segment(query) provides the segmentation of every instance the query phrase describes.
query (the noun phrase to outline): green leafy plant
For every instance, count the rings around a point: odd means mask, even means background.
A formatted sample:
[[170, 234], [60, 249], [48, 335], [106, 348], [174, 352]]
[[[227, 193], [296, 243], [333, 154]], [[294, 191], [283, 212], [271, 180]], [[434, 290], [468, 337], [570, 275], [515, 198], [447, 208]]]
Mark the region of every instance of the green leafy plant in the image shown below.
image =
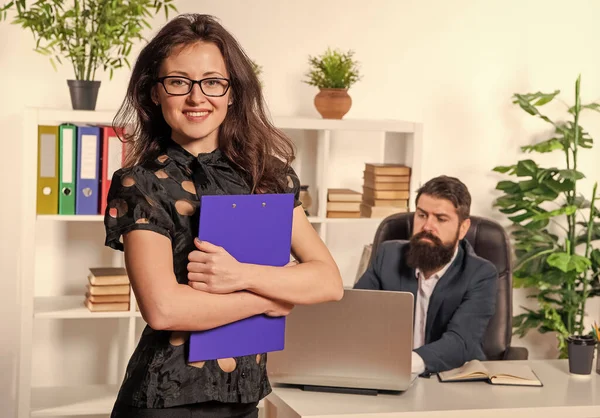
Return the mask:
[[263, 83], [261, 76], [263, 72], [263, 69], [261, 65], [260, 65], [255, 61], [251, 59], [250, 61], [251, 61], [252, 68], [254, 73], [259, 80], [259, 82], [262, 87]]
[[251, 62], [252, 68], [256, 76], [260, 78], [260, 77], [262, 73], [262, 67], [253, 60], [251, 60]]
[[353, 58], [354, 54], [351, 50], [345, 53], [338, 50], [332, 50], [328, 48], [325, 53], [317, 57], [309, 56], [309, 64], [311, 68], [306, 74], [307, 79], [303, 80], [304, 83], [321, 88], [348, 89], [361, 78], [358, 67], [358, 63]]
[[516, 260], [514, 271], [514, 283], [516, 287], [531, 288], [534, 293], [528, 296], [537, 299], [538, 309], [528, 309], [513, 318], [514, 333], [522, 337], [531, 329], [538, 329], [540, 333], [556, 332], [560, 357], [567, 357], [566, 337], [575, 334], [583, 335], [586, 300], [600, 295], [600, 250], [593, 247], [595, 241], [600, 240], [600, 211], [597, 206], [597, 182], [592, 187], [591, 199], [587, 200], [580, 192], [578, 184], [585, 176], [578, 168], [579, 151], [592, 148], [593, 140], [580, 124], [580, 116], [583, 111], [600, 111], [600, 103], [582, 105], [580, 98], [580, 76], [575, 82], [575, 105], [567, 109], [569, 120], [556, 122], [540, 112], [540, 108], [556, 99], [560, 91], [549, 93], [514, 94], [513, 102], [530, 115], [541, 119], [551, 125], [553, 133], [551, 138], [520, 148], [524, 153], [539, 153], [562, 152], [565, 158], [565, 167], [543, 168], [530, 158], [519, 161], [515, 165], [494, 167], [494, 171], [517, 177], [514, 181], [504, 180], [497, 183], [496, 189], [503, 192], [494, 205], [512, 221], [511, 234], [514, 241]]
[[56, 62], [62, 64], [61, 57], [70, 60], [77, 80], [94, 80], [98, 68], [108, 71], [112, 80], [114, 69], [120, 68], [125, 64], [130, 68], [128, 57], [135, 41], [144, 39], [141, 33], [144, 28], [152, 29], [146, 19], [152, 16], [151, 9], [158, 13], [162, 9], [167, 19], [170, 10], [177, 11], [171, 0], [52, 0], [38, 0], [27, 6], [26, 0], [13, 0], [0, 7], [0, 20], [7, 20], [9, 10], [16, 10], [16, 16], [11, 23], [20, 25], [33, 33], [35, 41], [35, 51], [49, 57], [52, 65], [56, 69]]

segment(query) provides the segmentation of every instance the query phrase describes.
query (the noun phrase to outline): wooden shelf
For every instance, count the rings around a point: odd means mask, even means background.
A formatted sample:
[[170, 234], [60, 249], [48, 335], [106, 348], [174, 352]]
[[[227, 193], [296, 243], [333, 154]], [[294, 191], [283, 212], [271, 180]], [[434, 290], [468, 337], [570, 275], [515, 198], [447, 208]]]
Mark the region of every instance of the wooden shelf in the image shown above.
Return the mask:
[[63, 123], [109, 125], [111, 124], [116, 113], [116, 110], [96, 110], [94, 111], [78, 110], [54, 109], [44, 108], [37, 108], [38, 124], [58, 124]]
[[87, 386], [59, 387], [42, 387], [32, 388], [31, 417], [38, 417], [65, 416], [86, 415], [109, 415], [112, 410], [118, 391], [118, 386], [114, 385], [89, 385]]
[[[32, 388], [32, 400], [31, 417], [73, 416], [96, 415], [104, 415], [108, 416], [111, 412], [115, 402], [119, 388], [119, 385], [86, 385], [88, 386], [58, 387], [42, 387]], [[258, 405], [259, 410], [264, 407], [264, 400], [261, 400]]]
[[72, 222], [101, 222], [105, 219], [103, 215], [37, 215], [37, 219], [43, 221], [49, 221]]
[[[40, 221], [69, 222], [104, 222], [104, 216], [100, 215], [37, 215], [37, 219]], [[362, 223], [379, 222], [384, 218], [324, 218], [316, 216], [308, 216], [308, 221], [314, 224], [329, 223]]]
[[415, 132], [416, 124], [412, 122], [399, 121], [395, 120], [375, 119], [366, 120], [354, 119], [328, 119], [305, 117], [297, 117], [275, 116], [273, 119], [274, 125], [281, 129], [300, 130], [320, 130], [343, 131], [363, 131], [384, 132], [411, 133]]
[[[35, 296], [53, 293], [51, 289], [62, 288], [66, 277], [61, 277], [60, 268], [52, 269], [47, 286], [36, 279], [36, 273], [44, 275], [46, 260], [41, 261], [39, 257], [72, 257], [72, 259], [56, 260], [61, 266], [83, 268], [89, 264], [87, 258], [97, 260], [99, 256], [92, 248], [79, 249], [61, 245], [68, 241], [76, 246], [79, 239], [88, 239], [88, 229], [95, 234], [101, 232], [95, 229], [104, 222], [104, 215], [36, 215], [37, 179], [39, 143], [38, 125], [69, 124], [111, 126], [118, 109], [106, 109], [91, 111], [31, 107], [24, 110], [20, 176], [23, 180], [21, 191], [21, 222], [19, 235], [28, 239], [21, 241], [19, 251], [19, 279], [21, 323], [17, 397], [17, 414], [19, 418], [99, 415], [108, 416], [112, 410], [118, 391], [118, 385], [101, 384], [89, 379], [74, 387], [31, 387], [37, 379], [36, 373], [44, 373], [33, 368], [32, 355], [39, 355], [34, 327], [39, 321], [82, 320], [120, 318], [116, 358], [117, 375], [123, 375], [122, 365], [128, 361], [138, 341], [141, 313], [137, 311], [105, 312], [90, 312], [84, 303], [84, 289], [72, 296]], [[325, 243], [344, 242], [336, 253], [345, 269], [342, 273], [345, 287], [351, 288], [355, 278], [355, 269], [351, 263], [343, 263], [343, 259], [354, 260], [364, 245], [363, 241], [353, 243], [357, 249], [346, 248], [345, 236], [349, 228], [369, 230], [381, 222], [383, 218], [327, 218], [324, 205], [327, 200], [327, 188], [335, 186], [341, 180], [337, 175], [332, 177], [329, 168], [330, 160], [335, 160], [338, 151], [347, 141], [370, 132], [374, 140], [369, 156], [373, 161], [402, 163], [411, 166], [411, 191], [420, 187], [421, 159], [423, 140], [421, 123], [398, 120], [324, 119], [317, 115], [313, 117], [295, 116], [273, 116], [272, 121], [275, 126], [286, 131], [295, 140], [301, 141], [306, 137], [311, 143], [299, 154], [303, 159], [300, 166], [312, 188], [319, 211], [308, 219]], [[112, 252], [110, 265], [124, 266], [122, 252]], [[44, 239], [38, 235], [51, 232], [51, 245], [31, 245]], [[357, 164], [361, 155], [349, 149], [347, 153], [355, 156]], [[65, 342], [58, 340], [51, 343], [58, 349]], [[59, 384], [49, 375], [48, 384]], [[102, 238], [92, 243], [101, 248]], [[83, 373], [82, 378], [91, 378]], [[358, 133], [346, 135], [348, 131]]]
[[111, 318], [118, 318], [141, 317], [140, 312], [136, 311], [102, 312], [91, 312], [84, 304], [85, 295], [79, 296], [59, 296], [35, 297], [34, 302], [34, 317], [38, 319], [88, 319]]
[[377, 223], [381, 222], [384, 218], [325, 218], [321, 221], [324, 223], [334, 224], [339, 223]]
[[[395, 120], [379, 119], [371, 119], [367, 120], [355, 119], [325, 119], [317, 117], [287, 116], [273, 116], [273, 122], [279, 129], [298, 130], [320, 130], [343, 131], [365, 131], [380, 132], [413, 133], [416, 131], [416, 123]], [[74, 123], [106, 125], [111, 125], [117, 110], [100, 110], [92, 111], [57, 109], [42, 108], [38, 110], [38, 124], [47, 124]]]

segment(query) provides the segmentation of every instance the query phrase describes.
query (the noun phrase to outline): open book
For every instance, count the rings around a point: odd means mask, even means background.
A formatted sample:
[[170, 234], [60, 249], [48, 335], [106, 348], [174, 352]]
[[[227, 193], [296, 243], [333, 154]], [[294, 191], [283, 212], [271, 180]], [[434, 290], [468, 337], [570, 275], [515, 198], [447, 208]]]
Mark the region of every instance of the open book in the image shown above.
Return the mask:
[[503, 385], [528, 386], [543, 386], [542, 382], [539, 380], [531, 368], [527, 365], [522, 365], [503, 361], [487, 362], [485, 364], [477, 360], [472, 360], [460, 367], [452, 370], [438, 373], [438, 378], [442, 382], [478, 381], [479, 380], [487, 381], [492, 384]]

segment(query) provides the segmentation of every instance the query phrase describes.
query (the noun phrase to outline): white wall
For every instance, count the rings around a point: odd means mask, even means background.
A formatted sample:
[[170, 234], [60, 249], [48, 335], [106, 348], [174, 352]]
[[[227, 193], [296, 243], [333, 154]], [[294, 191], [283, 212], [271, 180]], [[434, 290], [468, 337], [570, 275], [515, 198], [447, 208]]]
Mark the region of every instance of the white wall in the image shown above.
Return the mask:
[[[308, 54], [319, 54], [328, 46], [355, 50], [364, 76], [363, 80], [350, 90], [354, 105], [346, 118], [391, 118], [422, 121], [424, 125], [424, 180], [443, 173], [460, 177], [469, 187], [473, 196], [473, 213], [505, 221], [491, 206], [497, 176], [491, 173], [492, 166], [515, 162], [519, 146], [528, 143], [547, 129], [510, 103], [513, 92], [562, 90], [565, 102], [572, 103], [574, 79], [581, 73], [583, 102], [597, 99], [600, 95], [600, 60], [598, 52], [597, 18], [600, 14], [600, 3], [595, 1], [456, 0], [449, 2], [430, 0], [374, 0], [367, 4], [345, 0], [316, 1], [191, 1], [178, 1], [179, 12], [204, 12], [216, 15], [240, 40], [251, 57], [263, 66], [265, 91], [272, 113], [284, 115], [318, 115], [312, 106], [315, 89], [300, 82], [305, 71]], [[67, 64], [56, 73], [45, 57], [32, 52], [32, 35], [5, 22], [0, 25], [0, 124], [2, 155], [0, 174], [5, 181], [0, 214], [0, 308], [3, 342], [0, 346], [0, 404], [6, 417], [12, 416], [18, 332], [17, 276], [17, 238], [20, 188], [18, 166], [20, 156], [21, 114], [25, 106], [70, 108], [66, 79], [73, 75]], [[113, 109], [121, 102], [129, 71], [125, 69], [116, 73], [112, 81], [102, 75], [98, 109]], [[531, 336], [514, 344], [528, 346], [531, 358], [554, 356], [555, 341], [552, 336]], [[600, 179], [597, 162], [600, 152], [597, 145], [595, 150], [582, 154], [582, 169], [590, 179]], [[596, 137], [600, 131], [598, 117], [585, 119], [587, 129]], [[525, 300], [521, 291], [516, 291], [515, 308]], [[590, 314], [600, 317], [598, 303], [590, 307]], [[550, 163], [561, 164], [562, 160], [549, 158]]]

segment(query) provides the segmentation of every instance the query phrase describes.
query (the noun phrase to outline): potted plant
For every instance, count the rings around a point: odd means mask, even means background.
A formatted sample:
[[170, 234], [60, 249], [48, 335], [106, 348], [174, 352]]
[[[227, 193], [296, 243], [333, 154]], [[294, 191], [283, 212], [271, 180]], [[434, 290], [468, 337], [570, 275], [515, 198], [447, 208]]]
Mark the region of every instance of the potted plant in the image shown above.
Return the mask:
[[323, 118], [340, 119], [350, 110], [352, 104], [352, 100], [348, 93], [348, 89], [361, 78], [358, 68], [358, 64], [353, 58], [354, 52], [351, 50], [345, 53], [338, 50], [331, 50], [329, 47], [322, 55], [315, 57], [309, 56], [309, 64], [311, 68], [306, 74], [307, 79], [303, 80], [304, 83], [318, 87], [319, 91], [314, 100], [315, 107]]
[[263, 70], [261, 65], [260, 65], [254, 60], [250, 59], [251, 64], [253, 71], [258, 78], [260, 78]]
[[157, 13], [162, 9], [167, 19], [169, 10], [177, 10], [170, 0], [71, 0], [38, 0], [28, 5], [26, 0], [13, 0], [0, 7], [0, 20], [7, 19], [9, 9], [17, 12], [12, 22], [32, 31], [36, 42], [35, 51], [49, 57], [52, 65], [56, 69], [56, 63], [62, 64], [61, 56], [72, 62], [75, 79], [66, 80], [69, 86], [73, 109], [95, 110], [100, 81], [96, 81], [96, 70], [100, 68], [104, 71], [108, 71], [111, 80], [115, 69], [121, 68], [125, 64], [130, 67], [128, 57], [135, 41], [144, 39], [141, 34], [142, 28], [152, 29], [146, 19], [151, 16], [151, 10]]
[[580, 98], [580, 77], [575, 85], [575, 105], [567, 109], [569, 120], [558, 122], [541, 113], [540, 108], [554, 100], [560, 92], [545, 93], [515, 94], [513, 103], [517, 104], [527, 113], [548, 123], [553, 131], [549, 138], [520, 148], [525, 153], [541, 153], [560, 152], [564, 155], [565, 166], [544, 168], [531, 159], [524, 159], [513, 165], [496, 167], [494, 171], [516, 177], [515, 181], [505, 180], [498, 182], [496, 188], [504, 193], [496, 200], [495, 205], [512, 222], [511, 232], [516, 253], [516, 264], [514, 268], [514, 282], [516, 287], [531, 288], [532, 294], [528, 296], [537, 299], [538, 309], [525, 309], [525, 313], [515, 316], [513, 323], [516, 335], [523, 336], [531, 329], [537, 329], [540, 333], [556, 332], [560, 357], [567, 357], [569, 337], [586, 335], [584, 322], [587, 300], [600, 294], [600, 249], [594, 247], [600, 236], [600, 210], [598, 206], [597, 183], [593, 184], [588, 200], [580, 191], [579, 183], [585, 176], [578, 166], [580, 152], [591, 149], [594, 141], [580, 124], [580, 114], [584, 111], [600, 111], [600, 103], [582, 105]]

